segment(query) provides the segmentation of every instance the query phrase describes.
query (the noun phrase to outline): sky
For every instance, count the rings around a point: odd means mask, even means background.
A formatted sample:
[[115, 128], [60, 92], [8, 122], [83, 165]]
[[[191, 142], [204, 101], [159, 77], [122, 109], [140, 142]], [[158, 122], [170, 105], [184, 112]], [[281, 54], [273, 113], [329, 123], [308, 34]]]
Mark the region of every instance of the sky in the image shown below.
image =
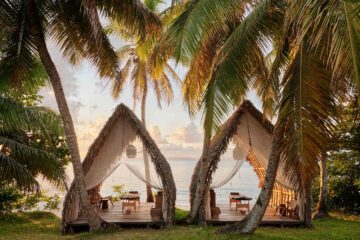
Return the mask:
[[[90, 63], [86, 61], [75, 67], [68, 63], [59, 51], [59, 47], [50, 40], [47, 43], [51, 56], [59, 72], [75, 126], [79, 143], [80, 152], [82, 159], [86, 154], [88, 148], [95, 139], [99, 132], [118, 104], [123, 103], [133, 110], [133, 102], [131, 93], [131, 89], [127, 83], [123, 92], [118, 99], [111, 98], [110, 88], [106, 85], [106, 81], [98, 76], [96, 69], [92, 67]], [[202, 129], [201, 116], [190, 118], [184, 105], [181, 93], [181, 86], [173, 84], [174, 98], [170, 105], [163, 104], [160, 110], [158, 106], [152, 91], [149, 93], [146, 110], [146, 116], [147, 128], [162, 152], [169, 159], [198, 159], [201, 154], [203, 133]], [[42, 105], [47, 106], [57, 111], [57, 106], [51, 86], [48, 86], [39, 92], [43, 97]], [[115, 49], [121, 47], [125, 42], [113, 35], [110, 39]], [[186, 73], [186, 68], [178, 65], [175, 69], [180, 78], [183, 79]], [[255, 105], [259, 106], [259, 101], [253, 94], [249, 94], [249, 98], [253, 101]], [[140, 115], [140, 104], [134, 111], [139, 118]], [[161, 8], [165, 7], [171, 0], [167, 0], [165, 4]]]

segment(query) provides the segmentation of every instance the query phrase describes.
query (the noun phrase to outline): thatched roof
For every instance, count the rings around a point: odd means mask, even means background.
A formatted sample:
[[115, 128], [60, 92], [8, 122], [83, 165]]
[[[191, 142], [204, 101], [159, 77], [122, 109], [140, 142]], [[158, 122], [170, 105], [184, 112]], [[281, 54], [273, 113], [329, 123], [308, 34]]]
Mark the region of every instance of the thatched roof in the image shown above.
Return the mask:
[[[148, 153], [163, 184], [165, 198], [163, 202], [166, 211], [164, 211], [164, 218], [167, 224], [172, 224], [175, 210], [176, 190], [175, 184], [170, 166], [152, 138], [142, 123], [130, 109], [123, 104], [119, 104], [112, 115], [105, 124], [98, 136], [91, 145], [83, 162], [83, 167], [85, 179], [91, 179], [91, 174], [95, 173], [97, 169], [91, 168], [96, 165], [99, 166], [102, 162], [122, 153], [123, 149], [118, 146], [111, 145], [114, 139], [124, 137], [119, 135], [124, 134], [122, 135], [128, 134], [126, 140], [132, 142], [137, 136], [141, 141], [145, 149]], [[63, 217], [63, 226], [65, 230], [67, 223], [77, 218], [79, 212], [78, 207], [79, 202], [73, 182], [64, 202]], [[123, 124], [122, 131], [118, 131], [120, 122]], [[126, 124], [126, 131], [124, 131], [124, 124]]]
[[[233, 138], [237, 144], [241, 142], [240, 147], [247, 151], [250, 150], [248, 139], [248, 127], [250, 132], [250, 136], [252, 139], [252, 158], [248, 158], [248, 161], [253, 165], [257, 175], [261, 178], [265, 176], [265, 171], [267, 167], [268, 160], [272, 143], [272, 135], [274, 128], [273, 124], [267, 119], [263, 115], [250, 101], [247, 100], [242, 103], [230, 117], [221, 127], [218, 132], [211, 141], [210, 153], [212, 159], [210, 166], [211, 171], [215, 171], [220, 160], [220, 156], [226, 151], [229, 143]], [[280, 164], [277, 176], [276, 183], [288, 189], [292, 189], [291, 185], [285, 175]], [[211, 176], [209, 176], [209, 181], [211, 181]], [[256, 163], [252, 162], [255, 159]]]

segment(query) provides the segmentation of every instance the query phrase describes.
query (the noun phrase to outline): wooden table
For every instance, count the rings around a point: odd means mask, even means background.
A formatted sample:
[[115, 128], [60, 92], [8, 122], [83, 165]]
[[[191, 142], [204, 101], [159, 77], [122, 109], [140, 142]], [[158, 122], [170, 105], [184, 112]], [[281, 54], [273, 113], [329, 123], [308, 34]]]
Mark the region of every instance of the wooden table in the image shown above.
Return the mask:
[[[241, 195], [238, 197], [233, 198], [236, 202], [236, 209], [235, 209], [237, 212], [238, 207], [241, 211], [241, 208], [246, 208], [249, 213], [250, 209], [250, 205], [249, 201], [253, 199], [251, 197], [243, 196], [245, 195]], [[247, 201], [248, 202], [243, 202], [243, 201]]]
[[135, 201], [136, 203], [136, 200], [139, 204], [140, 206], [140, 194], [125, 194], [121, 196], [120, 199], [120, 200], [129, 202], [131, 201]]

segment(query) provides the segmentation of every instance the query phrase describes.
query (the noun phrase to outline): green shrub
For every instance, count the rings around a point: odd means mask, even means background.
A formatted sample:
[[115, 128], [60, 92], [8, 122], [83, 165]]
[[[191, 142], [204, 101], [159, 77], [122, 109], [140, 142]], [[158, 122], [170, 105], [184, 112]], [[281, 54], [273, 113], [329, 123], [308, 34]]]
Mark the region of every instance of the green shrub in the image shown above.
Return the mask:
[[188, 213], [189, 212], [184, 210], [177, 208], [175, 210], [175, 222], [179, 222], [183, 220], [187, 217]]
[[11, 213], [16, 207], [17, 202], [22, 198], [23, 198], [23, 195], [17, 188], [10, 185], [4, 183], [0, 183], [0, 215], [3, 215]]
[[115, 202], [119, 201], [121, 196], [125, 194], [125, 185], [121, 184], [119, 185], [113, 185], [112, 187], [113, 191], [115, 194], [116, 195], [112, 196], [112, 200]]
[[58, 195], [59, 194], [55, 194], [51, 196], [44, 196], [42, 197], [42, 201], [46, 202], [46, 205], [44, 207], [45, 210], [49, 210], [51, 212], [52, 210], [56, 210], [59, 209], [60, 199]]
[[328, 179], [329, 197], [328, 201], [331, 208], [338, 211], [345, 213], [354, 214], [360, 214], [360, 156], [358, 152], [354, 151], [345, 151], [332, 155], [328, 165], [328, 173], [329, 177]]
[[37, 207], [39, 202], [41, 201], [41, 194], [39, 193], [34, 194], [30, 193], [26, 194], [23, 194], [22, 198], [18, 200], [16, 204], [15, 203], [15, 208], [19, 210], [20, 211], [29, 211]]
[[29, 219], [56, 219], [57, 217], [56, 215], [50, 212], [38, 211], [34, 211], [30, 212], [23, 213], [24, 217], [25, 216]]

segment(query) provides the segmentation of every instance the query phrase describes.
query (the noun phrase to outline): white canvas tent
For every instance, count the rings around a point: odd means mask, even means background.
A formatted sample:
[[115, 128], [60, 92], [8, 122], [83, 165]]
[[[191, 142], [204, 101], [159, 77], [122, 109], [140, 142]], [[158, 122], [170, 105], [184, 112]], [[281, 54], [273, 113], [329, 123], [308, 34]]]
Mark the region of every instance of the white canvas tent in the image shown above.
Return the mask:
[[[217, 170], [220, 157], [226, 150], [230, 141], [234, 142], [236, 146], [242, 149], [246, 156], [246, 160], [252, 165], [254, 170], [259, 178], [259, 187], [263, 187], [263, 184], [271, 150], [272, 144], [272, 138], [273, 126], [271, 122], [265, 118], [264, 118], [262, 113], [254, 107], [250, 101], [244, 101], [238, 108], [222, 126], [218, 132], [211, 141], [210, 151], [211, 151], [210, 173], [208, 179], [208, 186], [211, 186], [213, 173]], [[277, 206], [297, 197], [297, 196], [292, 185], [284, 172], [284, 169], [280, 162], [272, 195], [269, 206], [272, 207]]]
[[[157, 173], [161, 180], [163, 188], [163, 216], [166, 224], [172, 224], [174, 220], [176, 193], [176, 188], [171, 169], [169, 164], [158, 148], [156, 144], [140, 121], [132, 111], [121, 103], [115, 110], [113, 114], [109, 119], [89, 149], [87, 154], [83, 162], [83, 167], [87, 189], [91, 189], [102, 183], [118, 166], [118, 159], [124, 152], [127, 146], [133, 142], [136, 138], [140, 139], [149, 155]], [[70, 222], [77, 219], [79, 215], [79, 199], [73, 182], [65, 198], [62, 217], [63, 231], [66, 232], [67, 226]]]

